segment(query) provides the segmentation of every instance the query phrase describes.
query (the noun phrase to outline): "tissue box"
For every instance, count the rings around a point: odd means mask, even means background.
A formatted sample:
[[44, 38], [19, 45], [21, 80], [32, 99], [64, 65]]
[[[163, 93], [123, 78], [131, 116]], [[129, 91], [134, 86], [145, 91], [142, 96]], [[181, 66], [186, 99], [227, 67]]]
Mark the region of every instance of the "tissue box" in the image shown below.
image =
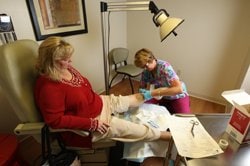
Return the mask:
[[231, 136], [238, 142], [241, 144], [242, 143], [250, 142], [250, 127], [249, 129], [250, 123], [250, 95], [243, 90], [234, 90], [230, 91], [224, 91], [222, 94], [223, 97], [233, 105], [233, 108], [231, 113], [231, 117], [227, 126], [226, 131]]

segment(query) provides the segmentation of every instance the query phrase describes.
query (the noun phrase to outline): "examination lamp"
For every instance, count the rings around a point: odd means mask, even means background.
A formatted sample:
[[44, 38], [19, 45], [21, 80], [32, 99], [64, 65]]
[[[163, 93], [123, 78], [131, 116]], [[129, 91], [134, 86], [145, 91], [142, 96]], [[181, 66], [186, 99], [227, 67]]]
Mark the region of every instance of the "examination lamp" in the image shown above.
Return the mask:
[[173, 18], [169, 17], [169, 15], [165, 9], [161, 9], [159, 10], [156, 5], [155, 5], [153, 1], [150, 1], [149, 4], [149, 10], [154, 14], [153, 19], [153, 21], [158, 28], [160, 25], [160, 38], [162, 42], [167, 36], [169, 36], [172, 32], [176, 37], [177, 33], [174, 30], [185, 20], [178, 18]]
[[159, 27], [161, 41], [165, 40], [172, 32], [176, 37], [177, 33], [174, 31], [184, 20], [182, 19], [169, 17], [169, 15], [166, 10], [162, 9], [158, 9], [154, 2], [152, 1], [139, 1], [137, 2], [100, 2], [101, 4], [101, 16], [103, 44], [103, 54], [104, 66], [105, 82], [105, 86], [106, 94], [109, 94], [109, 82], [108, 65], [109, 39], [107, 39], [106, 29], [104, 24], [105, 18], [105, 13], [109, 12], [132, 11], [145, 11], [147, 10], [154, 14], [153, 17], [153, 21], [156, 26]]

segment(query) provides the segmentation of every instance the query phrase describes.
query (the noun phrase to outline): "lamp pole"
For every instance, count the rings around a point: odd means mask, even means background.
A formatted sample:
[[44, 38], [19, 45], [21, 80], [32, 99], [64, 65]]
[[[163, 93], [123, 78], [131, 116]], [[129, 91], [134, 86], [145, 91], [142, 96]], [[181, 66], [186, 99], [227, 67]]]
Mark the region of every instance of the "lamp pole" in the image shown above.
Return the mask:
[[99, 3], [101, 4], [101, 19], [102, 31], [102, 35], [103, 51], [103, 59], [104, 71], [105, 87], [105, 91], [106, 95], [109, 95], [109, 76], [108, 71], [109, 73], [108, 68], [108, 49], [107, 45], [106, 36], [105, 36], [106, 34], [104, 22], [105, 18], [105, 13], [107, 10], [107, 4], [108, 3], [104, 2]]

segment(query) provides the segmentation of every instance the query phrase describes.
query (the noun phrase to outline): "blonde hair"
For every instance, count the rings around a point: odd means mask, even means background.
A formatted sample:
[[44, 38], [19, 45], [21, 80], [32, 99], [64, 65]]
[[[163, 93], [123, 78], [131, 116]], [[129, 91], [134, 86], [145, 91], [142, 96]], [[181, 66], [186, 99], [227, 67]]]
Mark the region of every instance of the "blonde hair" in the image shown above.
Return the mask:
[[138, 50], [135, 55], [134, 62], [135, 66], [142, 68], [144, 68], [144, 67], [147, 63], [151, 63], [154, 59], [156, 59], [152, 52], [153, 51], [148, 50], [150, 49], [143, 48], [139, 50]]
[[74, 50], [74, 49], [71, 44], [70, 44], [62, 39], [61, 37], [53, 36], [51, 37], [49, 37], [42, 42], [39, 47], [38, 52], [38, 57], [36, 67], [38, 71], [39, 74], [48, 76], [48, 77], [52, 79], [52, 80], [59, 81], [61, 80], [58, 69], [56, 67], [56, 61], [64, 59], [69, 57], [73, 54]]

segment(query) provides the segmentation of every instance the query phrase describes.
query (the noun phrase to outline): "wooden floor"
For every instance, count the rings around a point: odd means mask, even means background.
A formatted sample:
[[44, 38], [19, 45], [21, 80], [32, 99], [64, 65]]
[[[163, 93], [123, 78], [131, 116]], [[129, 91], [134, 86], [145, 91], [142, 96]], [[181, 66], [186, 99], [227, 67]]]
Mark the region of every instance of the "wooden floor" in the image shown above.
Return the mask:
[[[197, 98], [190, 96], [190, 108], [192, 113], [224, 113], [226, 108], [225, 107], [224, 105], [219, 104], [211, 102], [210, 101]], [[130, 85], [128, 79], [124, 79], [123, 81], [113, 86], [110, 90], [110, 94], [111, 94], [120, 95], [118, 94], [124, 95], [128, 95], [132, 93]], [[133, 85], [134, 87], [135, 93], [137, 93], [139, 88], [139, 82], [137, 81], [133, 81]]]
[[[39, 165], [41, 150], [40, 144], [30, 137], [24, 141], [20, 144], [18, 153], [20, 158], [22, 158], [26, 164], [23, 165], [32, 166]], [[192, 97], [190, 97], [190, 101], [191, 109], [192, 113], [224, 113], [225, 109], [225, 106], [204, 100]], [[130, 82], [126, 79], [114, 86], [110, 89], [110, 94], [120, 95], [127, 95], [131, 94], [131, 89], [129, 83]], [[139, 82], [137, 81], [133, 81], [135, 92], [138, 92], [139, 86]], [[105, 94], [105, 91], [104, 93], [101, 94]]]

